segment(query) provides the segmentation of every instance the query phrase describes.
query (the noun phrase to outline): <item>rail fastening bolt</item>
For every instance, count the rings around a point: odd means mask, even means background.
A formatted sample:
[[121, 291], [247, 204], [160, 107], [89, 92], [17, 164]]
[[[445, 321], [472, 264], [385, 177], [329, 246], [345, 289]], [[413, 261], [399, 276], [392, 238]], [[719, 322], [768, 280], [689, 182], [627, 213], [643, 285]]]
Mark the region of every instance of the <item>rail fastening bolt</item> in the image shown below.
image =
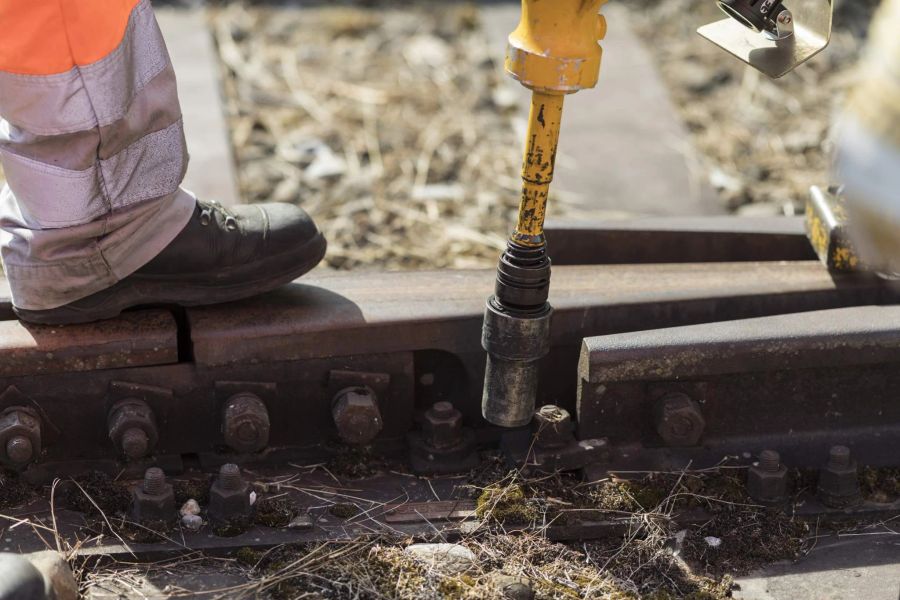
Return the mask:
[[17, 464], [24, 464], [32, 460], [33, 454], [33, 446], [31, 440], [25, 436], [19, 435], [11, 438], [6, 445], [6, 454], [10, 461]]
[[142, 459], [152, 453], [158, 441], [159, 435], [155, 417], [152, 408], [144, 401], [137, 398], [127, 398], [116, 403], [110, 410], [108, 417], [109, 438], [129, 461]]
[[844, 508], [857, 502], [860, 497], [860, 491], [858, 477], [858, 466], [856, 461], [852, 460], [850, 448], [840, 445], [830, 447], [828, 460], [826, 466], [820, 471], [817, 489], [821, 499], [826, 506], [837, 508]]
[[368, 444], [374, 440], [384, 427], [375, 391], [363, 385], [340, 390], [334, 398], [332, 406], [332, 415], [339, 437], [346, 443], [357, 445]]
[[247, 392], [241, 392], [229, 398], [224, 407], [222, 429], [226, 444], [234, 450], [241, 453], [253, 453], [261, 451], [268, 445], [270, 433], [270, 420], [266, 405], [257, 395]]
[[777, 472], [781, 465], [779, 452], [772, 450], [763, 450], [759, 456], [759, 466], [764, 470], [768, 472]]
[[573, 433], [573, 425], [570, 413], [566, 410], [556, 405], [544, 405], [535, 412], [532, 427], [537, 445], [547, 448], [553, 448], [565, 446], [574, 440]]
[[455, 410], [453, 404], [447, 401], [440, 401], [433, 404], [431, 409], [433, 413], [437, 416], [441, 417], [445, 417], [452, 416]]
[[142, 489], [147, 494], [153, 496], [162, 494], [165, 482], [165, 476], [163, 470], [157, 467], [150, 467], [145, 472]]
[[121, 440], [122, 449], [127, 458], [133, 460], [141, 458], [148, 454], [150, 441], [149, 438], [144, 430], [136, 427], [126, 430], [123, 434]]
[[239, 466], [233, 463], [228, 463], [221, 466], [219, 472], [219, 480], [223, 490], [232, 491], [240, 489], [243, 482], [242, 475]]
[[770, 505], [779, 504], [787, 499], [789, 479], [787, 468], [781, 464], [780, 456], [777, 451], [767, 449], [760, 452], [759, 461], [748, 469], [746, 482], [747, 492], [754, 500], [760, 503]]
[[699, 404], [686, 394], [682, 392], [671, 392], [660, 398], [655, 407], [655, 422], [657, 431], [662, 439], [670, 446], [684, 447], [698, 445], [705, 429], [705, 421]]
[[422, 428], [425, 439], [433, 448], [443, 450], [456, 446], [463, 440], [462, 413], [449, 401], [440, 401], [433, 404], [425, 414]]
[[850, 463], [850, 450], [848, 447], [840, 445], [835, 445], [830, 448], [828, 466], [831, 468], [839, 468], [848, 466]]

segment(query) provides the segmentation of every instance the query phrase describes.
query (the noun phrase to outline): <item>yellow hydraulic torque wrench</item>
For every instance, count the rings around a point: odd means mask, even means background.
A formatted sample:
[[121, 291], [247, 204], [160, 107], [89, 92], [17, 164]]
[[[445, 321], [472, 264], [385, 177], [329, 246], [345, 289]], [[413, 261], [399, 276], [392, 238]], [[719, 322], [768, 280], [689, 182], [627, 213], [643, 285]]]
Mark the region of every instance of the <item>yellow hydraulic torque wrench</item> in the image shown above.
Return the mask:
[[482, 406], [483, 415], [491, 423], [506, 427], [519, 427], [531, 422], [537, 391], [537, 361], [549, 352], [549, 327], [552, 310], [548, 302], [550, 269], [543, 227], [550, 184], [552, 180], [565, 95], [597, 85], [602, 51], [598, 43], [606, 35], [606, 21], [597, 11], [606, 0], [522, 0], [521, 22], [510, 36], [505, 66], [507, 72], [533, 92], [522, 170], [522, 190], [517, 224], [500, 259], [494, 296], [488, 299], [483, 328], [482, 344], [488, 354]]

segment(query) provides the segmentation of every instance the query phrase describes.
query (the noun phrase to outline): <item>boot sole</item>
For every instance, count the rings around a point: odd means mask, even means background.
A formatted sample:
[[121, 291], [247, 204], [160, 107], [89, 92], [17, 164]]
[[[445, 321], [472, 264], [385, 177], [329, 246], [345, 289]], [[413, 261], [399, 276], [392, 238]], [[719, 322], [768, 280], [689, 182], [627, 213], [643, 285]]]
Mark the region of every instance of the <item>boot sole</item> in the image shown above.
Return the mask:
[[[299, 248], [291, 252], [269, 257], [259, 261], [223, 270], [201, 280], [195, 275], [169, 276], [150, 276], [133, 274], [108, 289], [97, 293], [95, 302], [88, 306], [68, 305], [53, 309], [35, 311], [15, 308], [13, 310], [20, 320], [34, 324], [59, 325], [85, 323], [117, 317], [126, 309], [144, 305], [175, 305], [187, 307], [218, 304], [249, 298], [275, 289], [289, 283], [314, 268], [325, 255], [327, 244], [323, 235], [319, 233]], [[273, 272], [262, 277], [258, 275]]]

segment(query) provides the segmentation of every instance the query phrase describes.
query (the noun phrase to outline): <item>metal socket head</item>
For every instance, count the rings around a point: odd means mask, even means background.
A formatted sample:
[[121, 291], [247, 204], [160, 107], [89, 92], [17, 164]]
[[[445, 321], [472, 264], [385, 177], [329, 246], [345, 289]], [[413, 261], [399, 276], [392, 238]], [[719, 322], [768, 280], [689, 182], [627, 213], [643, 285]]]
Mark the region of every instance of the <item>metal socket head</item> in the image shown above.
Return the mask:
[[0, 416], [0, 462], [16, 468], [21, 468], [37, 459], [41, 451], [41, 422], [34, 411], [25, 407], [14, 406], [6, 409]]
[[136, 522], [163, 521], [168, 522], [176, 518], [174, 491], [172, 485], [164, 481], [157, 486], [153, 486], [153, 492], [148, 492], [144, 482], [135, 487], [132, 493], [132, 516]]
[[367, 444], [374, 440], [383, 428], [383, 424], [376, 396], [373, 390], [367, 387], [362, 386], [343, 389], [335, 396], [332, 406], [332, 414], [340, 439], [347, 443], [357, 445]]
[[449, 402], [437, 402], [426, 412], [422, 426], [424, 436], [428, 444], [438, 449], [452, 448], [460, 443], [462, 439], [462, 413]]
[[220, 476], [212, 485], [210, 489], [209, 506], [208, 511], [211, 518], [220, 521], [228, 521], [248, 516], [251, 512], [249, 483], [241, 479], [238, 483]]
[[268, 445], [270, 432], [270, 422], [267, 408], [260, 398], [250, 392], [236, 394], [226, 401], [223, 413], [223, 433], [226, 444], [235, 451], [241, 453], [253, 453], [261, 451]]
[[776, 504], [786, 500], [788, 488], [788, 470], [784, 465], [778, 464], [773, 469], [771, 465], [759, 463], [748, 468], [746, 485], [748, 494], [755, 501], [765, 504]]
[[656, 429], [662, 439], [670, 446], [684, 447], [697, 445], [703, 434], [705, 427], [705, 420], [698, 404], [685, 393], [676, 392], [665, 395], [658, 400], [655, 409], [655, 419]]
[[554, 405], [545, 405], [535, 412], [532, 422], [532, 430], [536, 440], [536, 445], [543, 448], [556, 448], [565, 446], [574, 441], [574, 426], [569, 411]]
[[144, 401], [134, 398], [129, 398], [116, 403], [111, 409], [108, 418], [108, 430], [110, 439], [128, 460], [136, 460], [147, 456], [152, 453], [158, 441], [158, 429], [153, 411]]

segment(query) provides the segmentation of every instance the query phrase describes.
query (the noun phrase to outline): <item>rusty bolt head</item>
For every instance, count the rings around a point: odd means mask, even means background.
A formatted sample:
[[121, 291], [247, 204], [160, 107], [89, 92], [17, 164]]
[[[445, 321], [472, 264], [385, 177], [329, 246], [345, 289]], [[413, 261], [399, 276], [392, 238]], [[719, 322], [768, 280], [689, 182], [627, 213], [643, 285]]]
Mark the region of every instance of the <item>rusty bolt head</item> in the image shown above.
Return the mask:
[[41, 447], [41, 426], [39, 418], [31, 409], [24, 407], [9, 407], [0, 416], [0, 461], [15, 467], [23, 467], [34, 460], [40, 455]]
[[154, 414], [152, 410], [144, 401], [134, 398], [129, 398], [116, 403], [109, 412], [108, 423], [109, 437], [120, 451], [130, 460], [134, 460], [146, 457], [153, 451], [158, 440], [158, 431]]
[[26, 464], [32, 460], [33, 456], [33, 447], [29, 438], [25, 436], [19, 435], [9, 439], [6, 446], [6, 454], [9, 460], [15, 464]]
[[144, 480], [132, 491], [132, 511], [134, 519], [138, 522], [159, 521], [169, 521], [175, 518], [175, 500], [173, 486], [166, 482], [164, 474], [160, 468], [152, 467], [145, 472]]
[[369, 387], [355, 387], [342, 390], [335, 397], [332, 410], [333, 418], [340, 438], [346, 443], [360, 445], [370, 443], [382, 431], [383, 424], [375, 393]]
[[849, 449], [843, 446], [833, 446], [830, 451], [828, 464], [819, 472], [818, 491], [820, 497], [825, 504], [832, 507], [843, 507], [853, 504], [859, 499], [860, 495], [858, 476], [858, 467], [856, 461], [851, 458]]
[[428, 444], [437, 449], [445, 449], [454, 447], [462, 441], [462, 414], [450, 402], [442, 401], [434, 404], [425, 414], [425, 419], [422, 425], [424, 436]]
[[225, 405], [223, 416], [223, 432], [226, 444], [238, 453], [252, 453], [262, 451], [268, 444], [270, 432], [270, 422], [267, 408], [260, 398], [250, 393], [240, 393], [229, 398]]
[[776, 451], [766, 450], [761, 453], [759, 462], [748, 469], [747, 478], [747, 491], [751, 498], [763, 504], [775, 504], [786, 500], [788, 485], [788, 472], [786, 467], [780, 463], [780, 457]]
[[210, 489], [209, 514], [212, 519], [219, 521], [228, 521], [248, 516], [251, 512], [249, 483], [243, 480], [239, 467], [233, 463], [221, 466], [219, 474]]
[[149, 452], [150, 442], [149, 438], [143, 429], [135, 427], [125, 431], [121, 439], [121, 448], [126, 457], [130, 460], [135, 460], [146, 456]]
[[532, 422], [532, 430], [536, 440], [536, 445], [543, 448], [557, 448], [570, 444], [574, 439], [574, 427], [569, 411], [554, 405], [545, 405], [535, 412]]
[[667, 445], [683, 447], [695, 445], [699, 442], [705, 428], [705, 420], [698, 404], [685, 393], [676, 392], [667, 394], [658, 400], [655, 409], [656, 430]]

